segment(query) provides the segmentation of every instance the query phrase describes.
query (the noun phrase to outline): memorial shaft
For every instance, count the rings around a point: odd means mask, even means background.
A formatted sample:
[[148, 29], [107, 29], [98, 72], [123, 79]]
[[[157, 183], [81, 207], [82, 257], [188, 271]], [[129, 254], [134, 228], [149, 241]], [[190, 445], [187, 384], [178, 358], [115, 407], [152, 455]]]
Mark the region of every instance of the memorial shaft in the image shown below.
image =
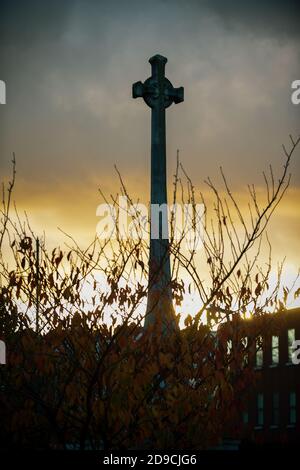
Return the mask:
[[176, 328], [175, 316], [172, 299], [170, 256], [168, 229], [167, 192], [166, 159], [166, 108], [172, 104], [183, 101], [183, 88], [174, 88], [171, 83], [165, 76], [165, 66], [167, 59], [160, 55], [155, 55], [149, 59], [152, 69], [152, 76], [143, 83], [139, 81], [133, 85], [133, 98], [142, 97], [151, 110], [151, 199], [149, 273], [147, 307], [145, 321], [145, 326], [161, 324], [163, 331], [173, 330]]

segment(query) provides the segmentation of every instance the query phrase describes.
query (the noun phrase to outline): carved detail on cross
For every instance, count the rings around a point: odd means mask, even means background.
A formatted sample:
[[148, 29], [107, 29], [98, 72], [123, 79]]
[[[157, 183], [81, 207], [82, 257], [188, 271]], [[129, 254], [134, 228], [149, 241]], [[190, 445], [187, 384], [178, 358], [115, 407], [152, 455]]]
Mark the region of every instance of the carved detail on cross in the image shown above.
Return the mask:
[[160, 55], [155, 55], [149, 59], [152, 69], [152, 76], [150, 77], [143, 83], [139, 81], [133, 84], [132, 89], [132, 94], [133, 98], [137, 98], [142, 97], [147, 105], [152, 108], [159, 107], [163, 109], [168, 108], [173, 103], [177, 104], [184, 101], [184, 87], [174, 88], [172, 84], [165, 76], [165, 65], [168, 59]]

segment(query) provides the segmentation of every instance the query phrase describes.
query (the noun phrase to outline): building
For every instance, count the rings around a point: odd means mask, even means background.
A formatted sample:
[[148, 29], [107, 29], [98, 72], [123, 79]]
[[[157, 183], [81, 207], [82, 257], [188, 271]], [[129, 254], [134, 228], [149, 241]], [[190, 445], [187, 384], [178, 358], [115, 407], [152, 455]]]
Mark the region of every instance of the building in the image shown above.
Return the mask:
[[[246, 405], [242, 413], [240, 438], [242, 445], [253, 444], [278, 444], [286, 446], [293, 445], [300, 442], [300, 340], [300, 319], [300, 308], [269, 315], [268, 329], [263, 329], [264, 334], [255, 338], [256, 346], [250, 359], [255, 370], [256, 380], [252, 390], [250, 390]], [[249, 320], [249, 333], [253, 331], [250, 324], [256, 320]]]

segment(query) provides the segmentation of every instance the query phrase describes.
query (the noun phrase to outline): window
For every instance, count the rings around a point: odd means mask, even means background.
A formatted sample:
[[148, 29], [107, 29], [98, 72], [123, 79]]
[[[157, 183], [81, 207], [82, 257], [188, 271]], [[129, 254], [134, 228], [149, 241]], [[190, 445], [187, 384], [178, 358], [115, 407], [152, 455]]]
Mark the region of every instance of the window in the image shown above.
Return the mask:
[[257, 426], [263, 426], [264, 422], [264, 398], [262, 393], [259, 393], [257, 396]]
[[288, 360], [291, 364], [292, 361], [293, 349], [293, 344], [295, 340], [295, 329], [288, 329]]
[[248, 425], [249, 421], [249, 414], [247, 410], [246, 410], [244, 411], [243, 411], [242, 415], [243, 423], [244, 425]]
[[278, 426], [279, 424], [279, 393], [275, 392], [272, 396], [272, 425], [274, 426]]
[[259, 336], [256, 341], [256, 350], [255, 365], [256, 367], [261, 368], [263, 365], [263, 351], [262, 342], [262, 338], [263, 337]]
[[272, 365], [278, 365], [279, 363], [279, 336], [272, 336], [272, 341], [271, 345], [272, 351]]
[[296, 393], [294, 392], [290, 392], [289, 397], [289, 424], [291, 425], [295, 425], [297, 420], [297, 416], [296, 397]]

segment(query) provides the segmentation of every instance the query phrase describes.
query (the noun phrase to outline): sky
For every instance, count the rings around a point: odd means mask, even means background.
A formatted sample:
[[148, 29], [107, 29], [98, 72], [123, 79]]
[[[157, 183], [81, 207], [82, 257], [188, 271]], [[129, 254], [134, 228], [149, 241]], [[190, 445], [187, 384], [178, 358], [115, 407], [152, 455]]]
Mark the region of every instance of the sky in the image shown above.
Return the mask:
[[[300, 107], [291, 103], [291, 83], [300, 78], [300, 5], [298, 1], [185, 0], [122, 1], [66, 0], [25, 1], [0, 0], [0, 79], [5, 81], [7, 89], [7, 105], [0, 105], [0, 180], [8, 178], [12, 153], [16, 153], [17, 167], [16, 203], [20, 211], [26, 210], [37, 234], [46, 231], [49, 242], [55, 244], [61, 241], [60, 227], [85, 244], [94, 237], [97, 223], [96, 209], [100, 201], [98, 187], [108, 194], [115, 193], [118, 185], [114, 164], [118, 167], [132, 195], [146, 203], [149, 199], [150, 149], [150, 111], [142, 100], [132, 100], [131, 84], [150, 75], [149, 58], [157, 52], [167, 57], [166, 75], [175, 86], [185, 86], [185, 102], [167, 109], [167, 142], [168, 178], [170, 189], [178, 150], [182, 163], [199, 191], [205, 191], [204, 179], [209, 176], [220, 184], [219, 167], [223, 167], [230, 183], [240, 200], [244, 201], [247, 184], [263, 185], [262, 172], [272, 165], [276, 174], [280, 174], [283, 162], [282, 143], [289, 145], [289, 134], [299, 135]], [[275, 262], [287, 256], [287, 279], [300, 265], [299, 235], [300, 231], [300, 153], [298, 149], [291, 164], [292, 178], [290, 188], [274, 216], [269, 230]]]

